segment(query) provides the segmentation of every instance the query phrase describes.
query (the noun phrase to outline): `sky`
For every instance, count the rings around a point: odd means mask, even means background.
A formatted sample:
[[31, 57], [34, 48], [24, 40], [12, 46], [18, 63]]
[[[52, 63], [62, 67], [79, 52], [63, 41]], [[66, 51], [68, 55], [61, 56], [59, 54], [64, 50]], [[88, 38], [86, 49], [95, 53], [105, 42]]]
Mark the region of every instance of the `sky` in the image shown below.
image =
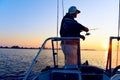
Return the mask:
[[[58, 0], [59, 1], [59, 5], [57, 5], [57, 0], [4, 0], [0, 0], [0, 46], [10, 46], [17, 45], [25, 47], [40, 47], [44, 40], [49, 37], [56, 37], [57, 35], [57, 19], [58, 21], [58, 32], [60, 29], [60, 25], [63, 15], [65, 15], [67, 12], [69, 7], [71, 6], [75, 6], [82, 12], [77, 16], [76, 20], [83, 25], [89, 28], [90, 30], [91, 35], [87, 36], [85, 41], [81, 40], [81, 47], [84, 48], [90, 48], [99, 49], [106, 48], [107, 44], [108, 45], [110, 35], [111, 36], [117, 36], [118, 32], [119, 6], [119, 0], [63, 0], [64, 6], [64, 8], [62, 8], [62, 0]], [[59, 14], [57, 18], [57, 9], [59, 12], [58, 11]], [[56, 7], [59, 6], [59, 9]], [[83, 35], [86, 33], [82, 33]], [[91, 30], [94, 29], [96, 30]]]

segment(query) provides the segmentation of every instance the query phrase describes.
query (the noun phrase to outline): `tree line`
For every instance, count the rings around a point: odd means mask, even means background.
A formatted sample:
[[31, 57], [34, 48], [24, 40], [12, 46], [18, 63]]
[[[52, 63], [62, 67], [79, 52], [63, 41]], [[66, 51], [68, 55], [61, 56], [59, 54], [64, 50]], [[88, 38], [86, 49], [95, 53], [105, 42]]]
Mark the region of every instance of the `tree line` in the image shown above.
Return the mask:
[[13, 49], [40, 49], [38, 48], [30, 47], [26, 47], [14, 46], [9, 47], [7, 46], [0, 46], [0, 48], [4, 48]]

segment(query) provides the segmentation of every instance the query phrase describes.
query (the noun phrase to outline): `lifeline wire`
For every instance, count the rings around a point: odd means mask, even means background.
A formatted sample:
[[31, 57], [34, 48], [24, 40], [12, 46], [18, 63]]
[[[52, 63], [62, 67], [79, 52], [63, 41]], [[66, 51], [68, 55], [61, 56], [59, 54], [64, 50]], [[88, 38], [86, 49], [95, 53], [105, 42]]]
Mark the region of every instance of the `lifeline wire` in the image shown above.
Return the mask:
[[[118, 39], [119, 37], [120, 25], [120, 0], [119, 1], [119, 9], [118, 22]], [[118, 41], [117, 45], [117, 49], [116, 62], [116, 66], [118, 66], [118, 60], [119, 48], [119, 38]]]

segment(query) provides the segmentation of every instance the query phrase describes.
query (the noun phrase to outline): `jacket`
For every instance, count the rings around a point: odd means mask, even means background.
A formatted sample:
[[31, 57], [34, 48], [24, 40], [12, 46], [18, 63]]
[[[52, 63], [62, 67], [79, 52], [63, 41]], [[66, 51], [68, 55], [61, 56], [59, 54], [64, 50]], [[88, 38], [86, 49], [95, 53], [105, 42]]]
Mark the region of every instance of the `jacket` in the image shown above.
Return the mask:
[[82, 25], [75, 20], [74, 19], [68, 12], [63, 18], [61, 23], [60, 36], [63, 37], [81, 37], [80, 32], [85, 30], [85, 26]]

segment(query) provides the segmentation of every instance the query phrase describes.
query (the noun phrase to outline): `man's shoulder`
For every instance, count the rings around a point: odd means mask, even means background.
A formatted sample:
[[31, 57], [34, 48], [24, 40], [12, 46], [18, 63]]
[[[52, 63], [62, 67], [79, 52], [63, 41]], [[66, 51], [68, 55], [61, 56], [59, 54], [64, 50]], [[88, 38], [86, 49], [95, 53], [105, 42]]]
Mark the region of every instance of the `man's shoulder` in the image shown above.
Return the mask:
[[76, 22], [74, 19], [70, 18], [64, 18], [64, 21], [67, 22]]
[[71, 18], [64, 18], [64, 20], [74, 20]]

